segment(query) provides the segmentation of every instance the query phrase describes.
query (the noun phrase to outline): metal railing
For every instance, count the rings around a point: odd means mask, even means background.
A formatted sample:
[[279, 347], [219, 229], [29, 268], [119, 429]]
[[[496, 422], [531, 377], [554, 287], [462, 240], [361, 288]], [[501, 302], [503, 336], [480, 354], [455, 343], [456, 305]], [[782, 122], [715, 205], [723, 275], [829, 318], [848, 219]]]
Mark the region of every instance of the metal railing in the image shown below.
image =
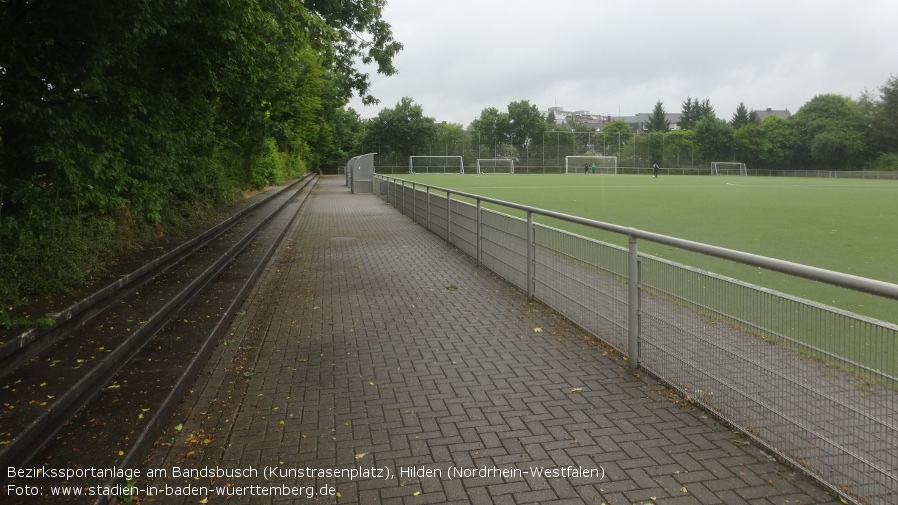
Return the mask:
[[[803, 178], [858, 179], [865, 180], [898, 180], [898, 171], [886, 171], [858, 170], [854, 171], [759, 169], [750, 169], [746, 170], [748, 176]], [[691, 167], [675, 167], [661, 166], [661, 175], [701, 175], [710, 176], [714, 174], [708, 166]], [[556, 174], [565, 172], [564, 165], [529, 166], [516, 164], [515, 172], [519, 174]], [[404, 165], [377, 165], [377, 173], [401, 176], [408, 173], [408, 163]], [[621, 174], [651, 174], [653, 169], [649, 166], [639, 166], [619, 165], [616, 170]], [[719, 169], [719, 175], [740, 175], [739, 169]], [[473, 161], [464, 166], [465, 173], [476, 173], [476, 166]], [[342, 168], [337, 172], [343, 174]]]
[[[853, 503], [894, 504], [898, 498], [898, 326], [641, 253], [639, 241], [651, 242], [891, 299], [898, 300], [898, 285], [737, 251], [377, 174], [374, 192], [414, 221], [442, 237], [486, 267], [627, 355], [630, 366], [643, 368]], [[536, 222], [538, 216], [627, 236], [627, 247], [613, 245]]]

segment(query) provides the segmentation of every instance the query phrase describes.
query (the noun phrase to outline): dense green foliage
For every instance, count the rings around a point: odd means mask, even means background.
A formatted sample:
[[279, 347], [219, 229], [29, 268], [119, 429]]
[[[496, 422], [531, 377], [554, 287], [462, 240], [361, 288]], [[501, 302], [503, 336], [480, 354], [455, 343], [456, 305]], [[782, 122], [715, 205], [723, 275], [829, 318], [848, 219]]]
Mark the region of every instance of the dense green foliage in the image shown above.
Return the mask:
[[687, 130], [692, 130], [700, 120], [706, 116], [710, 115], [714, 115], [714, 110], [710, 103], [710, 99], [706, 98], [705, 100], [701, 101], [688, 96], [682, 105], [682, 115], [679, 124], [679, 128]]
[[746, 126], [750, 124], [751, 120], [750, 114], [747, 108], [743, 102], [740, 102], [730, 121], [730, 124], [733, 128], [738, 129]]
[[[750, 170], [898, 170], [898, 78], [893, 77], [875, 93], [866, 92], [857, 100], [837, 94], [818, 95], [806, 103], [791, 117], [783, 118], [773, 114], [765, 116], [750, 111], [741, 102], [729, 121], [719, 118], [709, 99], [700, 100], [688, 97], [683, 103], [676, 129], [668, 122], [664, 105], [658, 100], [645, 124], [645, 133], [635, 134], [631, 126], [620, 120], [608, 122], [597, 132], [595, 124], [587, 125], [576, 115], [567, 116], [564, 125], [555, 124], [553, 110], [544, 119], [536, 106], [525, 100], [510, 103], [505, 113], [494, 107], [487, 107], [467, 128], [467, 138], [449, 138], [415, 134], [407, 130], [408, 123], [399, 131], [404, 139], [420, 138], [418, 142], [406, 142], [402, 147], [403, 155], [410, 153], [464, 156], [466, 166], [472, 166], [477, 158], [505, 157], [514, 159], [517, 171], [550, 173], [563, 170], [565, 156], [595, 155], [616, 156], [620, 167], [648, 167], [655, 163], [665, 168], [707, 168], [712, 161], [736, 161], [746, 163]], [[388, 148], [380, 151], [379, 165], [400, 168], [402, 156], [394, 156]], [[391, 134], [380, 117], [368, 129], [377, 129], [379, 138], [388, 138]], [[415, 106], [418, 117], [427, 119], [420, 107]], [[412, 104], [412, 98], [405, 98], [404, 103]]]
[[419, 145], [425, 145], [430, 142], [436, 137], [437, 131], [434, 119], [424, 116], [422, 107], [413, 103], [412, 99], [404, 98], [393, 108], [385, 108], [381, 110], [377, 117], [365, 124], [363, 143], [370, 152], [389, 152], [399, 155], [404, 158], [416, 154], [414, 148]]
[[[544, 120], [542, 115], [536, 105], [526, 100], [508, 103], [507, 112], [500, 112], [494, 108], [484, 109], [479, 117], [472, 121], [468, 128], [469, 132], [476, 132], [478, 139], [478, 150], [483, 152], [486, 156], [498, 158], [504, 157], [518, 158], [518, 154], [524, 152], [532, 146], [536, 149], [542, 144], [545, 132], [549, 126]], [[576, 130], [576, 125], [571, 126]]]
[[355, 68], [358, 62], [376, 63], [380, 72], [393, 74], [392, 58], [400, 48], [380, 14], [385, 0], [365, 0], [349, 3], [320, 0], [131, 0], [119, 3], [90, 0], [0, 0], [0, 302], [4, 308], [34, 293], [53, 292], [89, 277], [105, 264], [110, 255], [141, 242], [147, 230], [160, 234], [233, 199], [241, 189], [275, 184], [348, 154], [359, 117], [343, 108], [354, 92], [370, 103], [368, 76]]
[[666, 117], [667, 113], [661, 101], [657, 101], [654, 107], [652, 114], [646, 124], [646, 131], [653, 133], [663, 133], [670, 130], [670, 124]]

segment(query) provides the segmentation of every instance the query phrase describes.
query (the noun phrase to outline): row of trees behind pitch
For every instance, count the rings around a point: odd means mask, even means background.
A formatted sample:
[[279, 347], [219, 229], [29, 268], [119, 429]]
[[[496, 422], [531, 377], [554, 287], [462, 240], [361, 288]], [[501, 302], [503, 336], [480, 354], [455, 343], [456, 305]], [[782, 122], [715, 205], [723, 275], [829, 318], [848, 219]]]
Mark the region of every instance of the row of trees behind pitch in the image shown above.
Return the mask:
[[665, 118], [666, 110], [661, 102], [656, 103], [648, 123], [649, 133], [636, 135], [624, 121], [612, 121], [600, 131], [575, 122], [557, 126], [552, 118], [544, 118], [536, 105], [525, 100], [509, 103], [505, 112], [493, 107], [487, 108], [466, 128], [458, 124], [439, 123], [424, 114], [422, 107], [406, 96], [392, 108], [385, 108], [374, 118], [360, 123], [357, 152], [378, 152], [377, 166], [407, 166], [408, 155], [464, 156], [466, 166], [474, 166], [476, 158], [514, 158], [516, 166], [529, 171], [552, 171], [564, 166], [564, 156], [591, 154], [618, 156], [620, 166], [648, 167], [656, 163], [664, 167], [707, 167], [711, 161], [740, 161], [755, 169], [821, 170], [898, 170], [898, 78], [893, 77], [875, 93], [865, 92], [857, 99], [835, 94], [819, 95], [807, 102], [789, 119], [771, 116], [758, 123], [742, 103], [728, 120], [718, 117], [709, 100], [686, 99], [682, 104], [680, 128], [672, 131]]

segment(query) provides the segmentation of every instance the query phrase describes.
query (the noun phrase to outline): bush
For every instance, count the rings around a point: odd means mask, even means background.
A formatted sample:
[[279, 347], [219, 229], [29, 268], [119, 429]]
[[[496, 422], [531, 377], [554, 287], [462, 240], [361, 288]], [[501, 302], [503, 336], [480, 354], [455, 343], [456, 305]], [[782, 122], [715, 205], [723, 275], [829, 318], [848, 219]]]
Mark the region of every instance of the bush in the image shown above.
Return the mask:
[[254, 189], [261, 189], [273, 185], [280, 185], [288, 180], [299, 176], [305, 173], [305, 166], [299, 153], [287, 153], [279, 150], [274, 139], [268, 138], [264, 143], [260, 154], [256, 156], [250, 171], [250, 181], [248, 181]]
[[871, 168], [874, 170], [889, 171], [898, 171], [898, 153], [883, 153], [877, 157], [874, 161]]

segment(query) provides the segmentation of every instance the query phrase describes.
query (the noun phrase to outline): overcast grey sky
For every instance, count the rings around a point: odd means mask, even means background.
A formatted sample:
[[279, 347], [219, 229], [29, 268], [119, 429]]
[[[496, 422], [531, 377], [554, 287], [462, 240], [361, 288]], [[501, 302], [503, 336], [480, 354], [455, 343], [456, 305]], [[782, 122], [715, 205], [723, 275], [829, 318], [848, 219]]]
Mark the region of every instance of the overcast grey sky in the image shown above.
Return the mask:
[[388, 0], [383, 15], [405, 48], [394, 60], [399, 73], [389, 78], [372, 72], [372, 92], [381, 102], [370, 108], [353, 99], [349, 105], [367, 119], [407, 96], [423, 107], [424, 115], [467, 127], [487, 106], [506, 111], [508, 103], [525, 99], [542, 110], [556, 105], [568, 110], [586, 110], [597, 114], [628, 115], [650, 111], [660, 99], [668, 112], [679, 112], [686, 97], [709, 98], [719, 117], [729, 119], [741, 101], [750, 109], [772, 108], [796, 111], [817, 94], [836, 93], [856, 98], [865, 90], [876, 91], [893, 75], [898, 76], [898, 43], [895, 26], [898, 15], [898, 0], [637, 0]]

